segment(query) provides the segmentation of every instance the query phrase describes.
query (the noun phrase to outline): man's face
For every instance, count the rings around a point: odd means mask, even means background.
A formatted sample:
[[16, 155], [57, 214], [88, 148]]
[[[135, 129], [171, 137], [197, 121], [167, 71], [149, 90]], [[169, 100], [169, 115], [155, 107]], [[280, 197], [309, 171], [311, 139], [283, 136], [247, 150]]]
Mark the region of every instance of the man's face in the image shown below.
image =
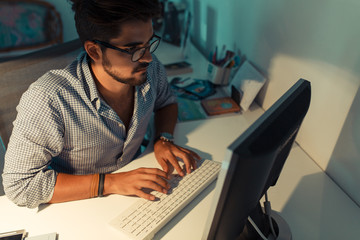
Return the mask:
[[[146, 71], [149, 64], [152, 60], [151, 54], [150, 54], [148, 49], [142, 58], [136, 62], [131, 61], [132, 56], [126, 53], [120, 52], [116, 50], [107, 48], [103, 53], [102, 64], [104, 71], [116, 81], [134, 86], [143, 84], [146, 80]], [[127, 22], [122, 25], [122, 31], [119, 37], [110, 40], [109, 43], [114, 46], [118, 47], [125, 50], [131, 51], [139, 48], [148, 46], [149, 42], [153, 35], [152, 23], [150, 19], [148, 22], [138, 21]]]

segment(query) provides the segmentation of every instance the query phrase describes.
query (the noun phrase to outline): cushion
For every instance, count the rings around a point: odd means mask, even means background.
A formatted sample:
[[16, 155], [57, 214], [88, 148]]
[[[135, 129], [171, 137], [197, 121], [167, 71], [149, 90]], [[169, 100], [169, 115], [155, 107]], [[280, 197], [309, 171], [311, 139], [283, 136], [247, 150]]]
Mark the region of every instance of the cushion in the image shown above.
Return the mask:
[[53, 6], [46, 2], [35, 0], [9, 1], [5, 0], [0, 2], [0, 52], [4, 52], [42, 47], [62, 42], [62, 24], [60, 16]]

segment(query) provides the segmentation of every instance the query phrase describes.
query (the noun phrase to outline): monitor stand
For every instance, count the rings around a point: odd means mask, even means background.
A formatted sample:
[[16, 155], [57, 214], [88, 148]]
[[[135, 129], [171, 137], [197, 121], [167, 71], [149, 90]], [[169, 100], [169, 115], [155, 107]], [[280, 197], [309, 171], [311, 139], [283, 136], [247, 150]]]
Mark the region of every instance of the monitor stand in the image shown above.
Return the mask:
[[[274, 230], [278, 237], [276, 237], [271, 233], [267, 215], [264, 213], [264, 209], [258, 205], [258, 207], [252, 212], [251, 216], [253, 220], [259, 229], [263, 229], [259, 231], [266, 231], [261, 233], [266, 235], [267, 240], [292, 240], [292, 236], [290, 228], [286, 221], [283, 219], [277, 211], [271, 210], [271, 217]], [[243, 232], [235, 240], [261, 240], [263, 239], [248, 220], [244, 227]]]
[[273, 225], [278, 236], [275, 238], [271, 233], [268, 237], [269, 240], [292, 240], [292, 236], [290, 228], [286, 221], [282, 218], [278, 212], [272, 210], [271, 214]]

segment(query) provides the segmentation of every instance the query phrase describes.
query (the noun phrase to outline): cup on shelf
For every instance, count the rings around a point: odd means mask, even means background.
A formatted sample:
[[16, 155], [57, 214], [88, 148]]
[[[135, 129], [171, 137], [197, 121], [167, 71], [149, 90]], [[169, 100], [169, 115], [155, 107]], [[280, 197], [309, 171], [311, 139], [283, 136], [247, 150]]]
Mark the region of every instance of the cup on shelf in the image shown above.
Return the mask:
[[207, 70], [209, 81], [216, 85], [228, 85], [229, 83], [230, 76], [231, 70], [232, 68], [220, 66], [214, 64], [210, 62], [208, 64], [208, 72]]

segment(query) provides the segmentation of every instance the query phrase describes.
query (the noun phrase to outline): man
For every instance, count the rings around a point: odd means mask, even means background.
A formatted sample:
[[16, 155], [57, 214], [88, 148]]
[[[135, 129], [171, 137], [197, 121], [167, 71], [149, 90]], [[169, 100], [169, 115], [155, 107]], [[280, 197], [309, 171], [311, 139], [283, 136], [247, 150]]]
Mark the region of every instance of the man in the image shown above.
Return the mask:
[[[158, 46], [160, 38], [153, 33], [152, 18], [159, 13], [159, 3], [155, 0], [72, 0], [77, 30], [85, 50], [75, 61], [63, 70], [54, 70], [47, 73], [30, 86], [23, 95], [17, 108], [18, 113], [5, 157], [5, 164], [3, 176], [4, 188], [8, 197], [18, 205], [34, 208], [43, 203], [55, 203], [82, 199], [111, 194], [136, 195], [145, 199], [154, 200], [154, 196], [143, 190], [150, 189], [165, 193], [170, 188], [166, 180], [172, 167], [181, 175], [185, 175], [176, 159], [180, 158], [184, 161], [187, 174], [196, 167], [197, 154], [172, 143], [171, 138], [177, 119], [177, 105], [166, 80], [166, 75], [163, 67], [152, 53]], [[154, 154], [162, 169], [150, 168], [142, 168], [127, 172], [110, 174], [114, 171], [129, 163], [134, 157], [142, 141], [153, 112], [155, 112], [156, 139], [154, 143]]]

